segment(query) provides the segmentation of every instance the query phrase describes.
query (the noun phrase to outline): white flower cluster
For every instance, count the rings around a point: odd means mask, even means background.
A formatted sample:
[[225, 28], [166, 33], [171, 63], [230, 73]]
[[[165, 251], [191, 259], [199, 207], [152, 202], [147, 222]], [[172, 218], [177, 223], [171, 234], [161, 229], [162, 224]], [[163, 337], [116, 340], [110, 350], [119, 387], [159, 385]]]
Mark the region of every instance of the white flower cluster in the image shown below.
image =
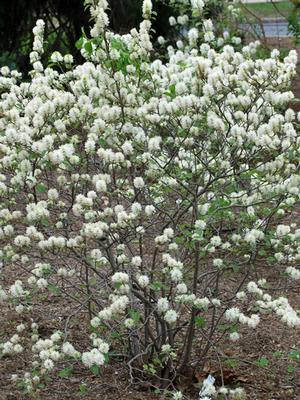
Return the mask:
[[260, 321], [260, 318], [258, 314], [253, 314], [249, 317], [248, 317], [239, 310], [239, 308], [234, 307], [229, 309], [228, 309], [225, 314], [227, 320], [233, 322], [239, 322], [242, 324], [248, 325], [249, 328], [251, 328], [255, 329], [258, 325]]
[[201, 12], [202, 12], [205, 4], [206, 3], [202, 0], [191, 0], [191, 4], [192, 8], [200, 11]]
[[150, 18], [152, 10], [153, 5], [151, 0], [143, 0], [142, 10], [143, 16], [143, 18], [147, 19]]
[[155, 243], [158, 245], [162, 245], [167, 243], [173, 238], [174, 234], [174, 232], [172, 228], [166, 228], [163, 233], [162, 235], [156, 237], [155, 239]]
[[109, 349], [109, 345], [102, 340], [102, 339], [95, 337], [93, 339], [93, 345], [95, 346], [91, 351], [82, 353], [82, 360], [83, 364], [89, 367], [91, 367], [94, 365], [100, 366], [104, 364], [105, 362], [105, 355], [108, 353]]
[[170, 305], [168, 299], [166, 298], [159, 298], [157, 302], [157, 308], [159, 312], [160, 313], [164, 314], [164, 319], [167, 323], [172, 324], [176, 323], [178, 316], [176, 311], [172, 309], [170, 309]]
[[269, 309], [274, 311], [281, 319], [286, 325], [293, 328], [300, 326], [300, 318], [296, 311], [290, 305], [287, 298], [283, 297], [278, 298], [273, 300], [270, 295], [266, 295], [262, 300], [258, 300], [256, 303], [260, 308], [268, 310]]
[[9, 340], [1, 344], [1, 349], [3, 354], [6, 355], [17, 354], [23, 352], [24, 348], [23, 348], [22, 344], [18, 343], [20, 342], [22, 338], [17, 334], [14, 334]]
[[34, 39], [33, 46], [33, 50], [30, 54], [30, 61], [33, 66], [34, 70], [35, 71], [39, 73], [43, 72], [44, 69], [42, 63], [40, 62], [40, 58], [44, 51], [44, 47], [43, 43], [44, 39], [44, 32], [45, 24], [43, 20], [39, 19], [36, 23], [36, 25], [33, 29]]
[[286, 272], [291, 278], [295, 280], [299, 280], [300, 278], [300, 271], [294, 267], [290, 266], [286, 268]]
[[87, 3], [89, 3], [92, 5], [90, 9], [92, 17], [95, 19], [95, 24], [93, 28], [91, 30], [91, 36], [94, 37], [98, 37], [102, 33], [106, 26], [108, 26], [109, 22], [109, 21], [108, 17], [106, 13], [106, 9], [108, 8], [108, 2], [105, 0], [101, 0], [96, 3], [97, 4], [94, 8], [94, 2], [89, 0]]

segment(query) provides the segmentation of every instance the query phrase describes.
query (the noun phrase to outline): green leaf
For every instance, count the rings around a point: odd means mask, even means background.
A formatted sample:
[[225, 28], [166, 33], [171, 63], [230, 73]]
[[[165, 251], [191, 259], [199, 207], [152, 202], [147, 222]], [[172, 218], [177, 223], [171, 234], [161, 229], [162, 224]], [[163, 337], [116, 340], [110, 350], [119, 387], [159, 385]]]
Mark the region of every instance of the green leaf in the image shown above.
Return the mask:
[[105, 147], [107, 143], [106, 143], [105, 139], [101, 138], [98, 140], [98, 144], [103, 147]]
[[278, 358], [282, 358], [282, 354], [283, 356], [282, 352], [278, 351], [275, 351], [273, 354], [274, 357]]
[[168, 97], [174, 98], [176, 95], [175, 85], [173, 84], [174, 85], [170, 85], [169, 89], [170, 90], [166, 92], [165, 95], [170, 96]]
[[266, 357], [262, 357], [257, 361], [257, 365], [260, 367], [267, 367], [269, 363], [268, 359]]
[[199, 316], [198, 315], [195, 319], [195, 323], [198, 328], [202, 328], [205, 327], [206, 323], [205, 319], [203, 317]]
[[293, 373], [295, 371], [295, 367], [292, 365], [288, 365], [287, 368], [288, 373]]
[[275, 258], [271, 256], [267, 257], [267, 260], [268, 264], [272, 265], [274, 262]]
[[41, 183], [37, 185], [36, 184], [36, 189], [38, 193], [45, 193], [47, 190], [46, 186], [42, 183]]
[[72, 375], [74, 368], [74, 367], [75, 366], [71, 365], [67, 367], [58, 372], [59, 377], [64, 378], [70, 377]]
[[60, 289], [56, 286], [52, 284], [49, 284], [48, 287], [47, 287], [50, 292], [56, 295], [60, 294]]
[[235, 273], [240, 271], [240, 266], [237, 264], [233, 262], [232, 267], [232, 271], [235, 272]]
[[156, 291], [163, 289], [164, 289], [168, 288], [163, 284], [160, 282], [153, 282], [150, 286], [150, 288]]
[[86, 385], [85, 384], [81, 384], [79, 387], [79, 390], [80, 394], [84, 395], [85, 394], [88, 392], [88, 389]]
[[120, 333], [116, 332], [112, 332], [110, 336], [112, 337], [110, 338], [116, 339], [120, 338], [122, 335]]
[[172, 95], [175, 95], [175, 84], [171, 84], [173, 85], [170, 85], [169, 90]]
[[294, 350], [289, 353], [289, 358], [292, 360], [296, 361], [300, 361], [300, 351], [296, 350]]
[[225, 360], [224, 363], [225, 364], [230, 368], [234, 369], [235, 368], [239, 365], [238, 361], [234, 359], [228, 358], [230, 359]]
[[138, 311], [134, 310], [131, 309], [129, 312], [129, 314], [132, 319], [135, 323], [138, 323], [140, 320], [140, 313]]
[[80, 39], [76, 41], [75, 45], [78, 50], [82, 50], [81, 49], [83, 45], [84, 39], [82, 36]]
[[88, 41], [84, 44], [84, 48], [89, 55], [92, 53], [93, 49], [92, 42], [90, 41]]
[[175, 242], [178, 244], [182, 244], [184, 241], [185, 240], [184, 237], [179, 237], [179, 236], [175, 238]]
[[109, 361], [109, 354], [107, 353], [105, 354], [104, 355], [105, 363], [107, 364]]
[[48, 227], [50, 224], [48, 219], [46, 218], [42, 218], [41, 220], [41, 224], [46, 227]]
[[235, 325], [225, 324], [220, 324], [217, 326], [217, 330], [221, 332], [224, 332], [229, 330], [231, 331], [232, 326], [233, 326]]
[[98, 365], [94, 364], [95, 365], [92, 365], [90, 369], [91, 369], [92, 373], [95, 375], [99, 375], [100, 371], [100, 367]]
[[118, 282], [114, 283], [115, 290], [116, 289], [120, 289], [122, 287], [122, 283]]

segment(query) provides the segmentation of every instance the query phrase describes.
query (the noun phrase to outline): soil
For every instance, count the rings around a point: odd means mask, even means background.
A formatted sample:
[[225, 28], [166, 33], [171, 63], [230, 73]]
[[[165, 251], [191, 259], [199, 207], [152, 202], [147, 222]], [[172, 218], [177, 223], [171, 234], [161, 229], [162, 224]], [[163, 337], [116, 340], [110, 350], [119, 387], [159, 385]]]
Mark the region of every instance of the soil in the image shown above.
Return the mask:
[[[239, 330], [241, 338], [237, 343], [229, 342], [228, 336], [220, 337], [218, 352], [211, 351], [205, 359], [200, 360], [196, 342], [191, 364], [177, 380], [177, 387], [184, 392], [188, 399], [197, 400], [200, 386], [209, 373], [216, 378], [217, 387], [223, 384], [230, 388], [243, 387], [247, 394], [247, 399], [264, 400], [300, 400], [300, 360], [297, 355], [300, 350], [300, 340], [299, 329], [289, 329], [272, 315], [267, 314], [262, 317], [260, 328], [256, 330], [251, 329]], [[126, 363], [112, 361], [102, 369], [99, 375], [93, 376], [90, 371], [79, 363], [75, 365], [71, 377], [57, 377], [57, 371], [51, 375], [46, 388], [34, 399], [49, 400], [103, 400], [159, 400], [167, 398], [156, 393], [148, 386], [141, 384], [130, 384]], [[74, 310], [74, 305], [54, 294], [50, 294], [43, 302], [37, 302], [34, 311], [34, 319], [39, 322], [39, 331], [42, 337], [47, 338], [54, 330], [63, 330], [71, 309]], [[0, 400], [25, 400], [31, 398], [13, 383], [10, 378], [13, 373], [21, 376], [30, 369], [29, 355], [26, 351], [18, 357], [7, 357], [0, 359]], [[300, 305], [300, 287], [296, 285], [287, 287], [285, 278], [280, 273], [280, 266], [260, 264], [256, 272], [277, 288], [276, 296], [288, 296], [291, 305], [297, 309]], [[87, 322], [87, 314], [81, 313], [73, 319], [68, 328], [68, 339], [80, 350], [84, 348], [87, 340], [83, 327]], [[15, 333], [15, 326], [22, 322], [30, 322], [24, 317], [10, 311], [3, 304], [0, 319], [0, 341]], [[300, 208], [297, 212], [286, 217], [286, 222], [294, 221], [300, 227]], [[64, 369], [65, 365], [61, 361], [58, 370]]]

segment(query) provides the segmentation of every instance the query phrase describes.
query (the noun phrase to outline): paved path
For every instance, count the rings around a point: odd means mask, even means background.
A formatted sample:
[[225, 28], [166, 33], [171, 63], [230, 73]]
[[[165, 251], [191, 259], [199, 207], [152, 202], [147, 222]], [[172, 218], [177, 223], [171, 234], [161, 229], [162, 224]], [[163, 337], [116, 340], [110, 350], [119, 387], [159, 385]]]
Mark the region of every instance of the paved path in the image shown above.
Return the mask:
[[280, 21], [264, 21], [263, 23], [265, 34], [268, 37], [281, 37], [292, 36], [292, 35], [288, 30], [288, 24], [286, 20], [282, 20]]
[[[288, 31], [288, 24], [286, 20], [284, 19], [266, 19], [261, 22], [263, 22], [263, 26], [264, 32], [266, 37], [287, 37], [292, 36]], [[240, 26], [244, 30], [251, 32], [255, 31], [256, 32], [260, 35], [262, 34], [261, 27], [259, 24], [244, 24]]]
[[[266, 3], [271, 2], [271, 0], [241, 0], [242, 3]], [[278, 2], [283, 0], [273, 0], [273, 2]]]

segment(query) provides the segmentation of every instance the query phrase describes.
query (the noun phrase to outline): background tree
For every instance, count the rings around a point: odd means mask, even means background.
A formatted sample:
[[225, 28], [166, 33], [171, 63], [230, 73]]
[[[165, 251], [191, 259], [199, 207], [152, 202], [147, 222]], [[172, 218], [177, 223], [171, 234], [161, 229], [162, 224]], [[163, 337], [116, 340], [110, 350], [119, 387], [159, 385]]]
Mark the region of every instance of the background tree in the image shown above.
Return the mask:
[[[30, 0], [25, 2], [21, 0], [12, 0], [1, 3], [0, 14], [0, 66], [8, 65], [13, 68], [17, 68], [25, 73], [30, 69], [29, 60], [29, 54], [33, 39], [32, 28], [34, 27], [36, 20], [42, 18], [45, 22], [45, 31], [46, 45], [44, 57], [48, 59], [53, 50], [57, 50], [63, 53], [73, 51], [75, 43], [82, 34], [82, 28], [88, 33], [88, 24], [90, 17], [89, 12], [85, 10], [83, 0], [48, 0], [44, 1], [36, 0]], [[110, 0], [110, 11], [111, 29], [116, 32], [121, 33], [129, 32], [130, 29], [138, 25], [142, 18], [141, 13], [141, 1], [131, 0]], [[154, 28], [158, 35], [167, 35], [167, 25], [165, 22], [171, 14], [170, 8], [166, 5], [156, 1], [155, 8], [159, 17], [155, 23]], [[82, 58], [79, 51], [74, 55], [77, 62]]]
[[[29, 0], [25, 2], [21, 0], [10, 0], [2, 3], [0, 10], [0, 66], [8, 65], [12, 68], [16, 68], [25, 74], [30, 70], [29, 57], [33, 39], [32, 29], [37, 19], [43, 19], [45, 23], [45, 36], [46, 40], [45, 51], [43, 58], [46, 62], [53, 51], [58, 51], [64, 54], [72, 51], [76, 63], [82, 61], [80, 51], [74, 53], [75, 43], [82, 35], [82, 29], [87, 33], [90, 17], [89, 13], [84, 7], [84, 0]], [[110, 0], [110, 28], [115, 32], [123, 34], [129, 32], [133, 27], [137, 27], [142, 20], [141, 9], [142, 0]], [[153, 21], [152, 32], [153, 37], [162, 36], [175, 39], [177, 34], [176, 29], [171, 30], [167, 22], [170, 16], [179, 14], [184, 6], [184, 2], [175, 2], [175, 8], [171, 1], [157, 0], [152, 3], [158, 17]], [[206, 12], [206, 17], [216, 18], [221, 15], [224, 5], [218, 1], [211, 1], [210, 6]], [[190, 6], [186, 6], [185, 12], [190, 12]]]

